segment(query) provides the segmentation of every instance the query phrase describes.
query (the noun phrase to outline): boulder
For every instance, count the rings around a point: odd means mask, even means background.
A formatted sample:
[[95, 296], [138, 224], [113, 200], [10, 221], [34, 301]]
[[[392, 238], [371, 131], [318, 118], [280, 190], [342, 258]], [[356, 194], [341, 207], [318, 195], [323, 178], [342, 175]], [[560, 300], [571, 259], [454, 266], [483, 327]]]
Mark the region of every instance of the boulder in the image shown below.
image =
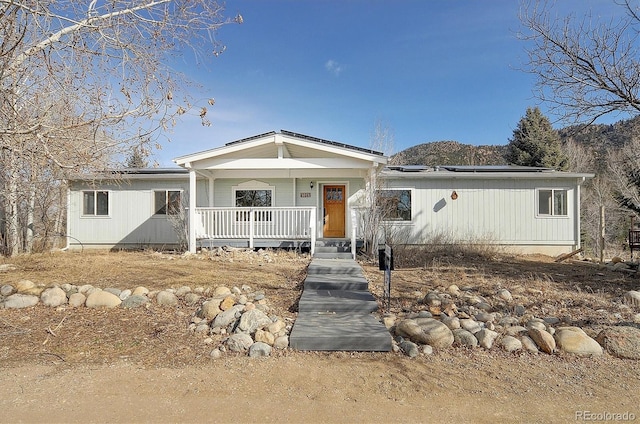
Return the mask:
[[247, 350], [252, 346], [254, 342], [250, 335], [243, 333], [237, 333], [232, 335], [227, 339], [226, 344], [227, 348], [232, 351], [237, 352], [243, 352]]
[[399, 346], [402, 351], [408, 356], [412, 358], [413, 358], [419, 355], [419, 351], [418, 346], [414, 343], [410, 341], [407, 340], [403, 340], [403, 341], [399, 343]]
[[583, 330], [577, 327], [561, 327], [556, 329], [554, 336], [558, 349], [565, 352], [580, 355], [590, 356], [601, 355], [604, 351], [597, 341], [588, 336]]
[[414, 320], [407, 319], [400, 322], [396, 327], [396, 332], [400, 335], [408, 338], [415, 343], [427, 344], [435, 348], [445, 348], [449, 347], [453, 344], [454, 338], [453, 334], [447, 326], [438, 320], [431, 318], [418, 318]]
[[476, 339], [477, 338], [480, 345], [481, 346], [486, 349], [490, 349], [497, 338], [499, 334], [496, 332], [485, 328], [475, 334]]
[[178, 304], [178, 298], [175, 293], [165, 290], [158, 292], [156, 296], [156, 301], [158, 305], [169, 306], [174, 306]]
[[235, 321], [240, 317], [240, 313], [244, 310], [244, 305], [237, 305], [226, 311], [219, 313], [214, 319], [211, 327], [219, 327], [223, 328], [228, 326]]
[[551, 354], [555, 351], [556, 345], [554, 337], [548, 332], [535, 327], [533, 328], [529, 328], [528, 333], [529, 337], [535, 342], [539, 349], [546, 353]]
[[222, 299], [218, 298], [213, 298], [203, 303], [201, 308], [198, 313], [198, 317], [199, 316], [208, 320], [214, 319], [218, 314], [222, 312], [219, 306]]
[[84, 294], [76, 292], [76, 293], [71, 294], [68, 301], [70, 306], [73, 307], [80, 307], [84, 305], [86, 300], [86, 296]]
[[11, 285], [7, 284], [0, 286], [0, 296], [8, 296], [15, 293], [16, 291], [16, 289]]
[[262, 330], [258, 329], [260, 330], [256, 330], [254, 338], [256, 342], [262, 342], [267, 344], [271, 346], [273, 345], [275, 341], [275, 337], [271, 332]]
[[473, 348], [478, 345], [478, 339], [470, 332], [464, 329], [459, 328], [452, 330], [452, 332], [454, 339], [453, 345], [461, 347]]
[[8, 296], [4, 302], [4, 307], [10, 309], [20, 309], [36, 305], [39, 301], [39, 297], [37, 296], [19, 293]]
[[461, 329], [462, 328], [468, 331], [473, 334], [474, 334], [481, 330], [482, 328], [481, 324], [480, 324], [476, 321], [472, 319], [464, 319], [460, 320]]
[[265, 343], [261, 342], [254, 342], [249, 348], [249, 357], [255, 358], [258, 357], [266, 357], [270, 356], [272, 350], [271, 346]]
[[521, 341], [515, 337], [507, 335], [508, 336], [504, 336], [500, 341], [500, 344], [505, 351], [510, 352], [514, 352], [519, 350], [522, 349], [523, 345]]
[[41, 295], [40, 298], [42, 302], [45, 306], [53, 307], [57, 307], [67, 303], [67, 299], [66, 294], [61, 288], [57, 287], [53, 287], [44, 290]]
[[275, 339], [273, 347], [277, 349], [286, 349], [289, 345], [289, 339], [287, 335], [283, 335], [285, 336], [280, 336]]
[[102, 307], [109, 308], [114, 308], [119, 306], [122, 302], [119, 297], [109, 292], [105, 291], [93, 291], [87, 297], [85, 303], [87, 308], [98, 308]]
[[16, 292], [24, 294], [26, 292], [36, 287], [36, 284], [29, 280], [20, 280], [15, 284], [15, 288]]
[[131, 309], [136, 308], [142, 306], [146, 304], [151, 301], [145, 296], [143, 295], [133, 295], [126, 297], [122, 302], [121, 307]]
[[610, 354], [617, 357], [627, 359], [640, 359], [640, 329], [629, 326], [617, 326], [603, 329], [596, 338], [597, 342]]
[[253, 309], [242, 314], [238, 327], [242, 331], [247, 333], [252, 334], [257, 330], [269, 325], [272, 323], [271, 319], [263, 312], [257, 309]]
[[538, 353], [539, 349], [537, 345], [534, 340], [527, 335], [521, 335], [520, 340], [524, 349], [531, 353]]

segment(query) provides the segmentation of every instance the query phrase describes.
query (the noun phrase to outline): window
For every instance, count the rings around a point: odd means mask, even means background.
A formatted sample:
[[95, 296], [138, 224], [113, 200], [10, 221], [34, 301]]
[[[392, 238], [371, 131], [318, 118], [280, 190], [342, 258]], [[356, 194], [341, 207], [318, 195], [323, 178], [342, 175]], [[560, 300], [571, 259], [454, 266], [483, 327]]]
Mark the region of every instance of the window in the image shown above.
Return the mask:
[[[235, 203], [236, 207], [272, 207], [272, 189], [257, 189], [251, 190], [239, 189], [235, 191]], [[271, 221], [271, 212], [260, 211], [255, 214], [255, 221]], [[236, 219], [240, 221], [249, 221], [249, 212], [237, 212]]]
[[567, 189], [540, 189], [538, 192], [538, 215], [543, 216], [568, 216]]
[[102, 216], [109, 216], [109, 191], [83, 191], [83, 215]]
[[163, 190], [154, 191], [154, 213], [158, 215], [174, 215], [178, 214], [181, 208], [181, 191]]
[[411, 221], [412, 217], [411, 204], [411, 190], [405, 189], [399, 189], [395, 190], [378, 190], [378, 204], [380, 208], [382, 219], [388, 221]]

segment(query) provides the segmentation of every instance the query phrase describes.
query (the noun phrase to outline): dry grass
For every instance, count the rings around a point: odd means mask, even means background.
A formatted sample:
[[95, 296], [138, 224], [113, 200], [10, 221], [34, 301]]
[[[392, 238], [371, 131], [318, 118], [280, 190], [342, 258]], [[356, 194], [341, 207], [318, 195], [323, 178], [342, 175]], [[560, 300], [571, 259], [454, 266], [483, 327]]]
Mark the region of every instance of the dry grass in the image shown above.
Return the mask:
[[[510, 290], [516, 302], [524, 305], [529, 313], [539, 317], [556, 316], [568, 324], [580, 326], [593, 333], [603, 326], [631, 320], [636, 312], [625, 307], [618, 301], [624, 292], [640, 288], [637, 277], [581, 263], [554, 263], [551, 258], [539, 256], [531, 257], [484, 256], [473, 253], [432, 254], [413, 258], [423, 265], [396, 269], [392, 275], [391, 312], [402, 314], [423, 309], [422, 298], [431, 290], [444, 290], [453, 283], [462, 289], [495, 301], [495, 292], [502, 287]], [[176, 307], [159, 307], [153, 303], [149, 308], [102, 310], [36, 307], [18, 310], [0, 309], [0, 359], [4, 365], [38, 363], [111, 363], [122, 360], [149, 366], [185, 366], [206, 361], [213, 346], [204, 342], [205, 336], [188, 333], [187, 327], [197, 307], [182, 304]], [[124, 289], [144, 286], [152, 290], [182, 287], [248, 286], [265, 292], [273, 313], [290, 321], [294, 320], [309, 257], [290, 252], [251, 253], [237, 251], [219, 255], [213, 254], [186, 256], [148, 252], [97, 252], [44, 254], [0, 259], [0, 264], [12, 264], [17, 269], [0, 273], [0, 285], [12, 284], [26, 278], [43, 286], [67, 283]], [[376, 264], [362, 263], [373, 294], [382, 298], [383, 276]], [[295, 355], [300, 353], [285, 351], [276, 355]], [[496, 303], [496, 309], [512, 307]]]

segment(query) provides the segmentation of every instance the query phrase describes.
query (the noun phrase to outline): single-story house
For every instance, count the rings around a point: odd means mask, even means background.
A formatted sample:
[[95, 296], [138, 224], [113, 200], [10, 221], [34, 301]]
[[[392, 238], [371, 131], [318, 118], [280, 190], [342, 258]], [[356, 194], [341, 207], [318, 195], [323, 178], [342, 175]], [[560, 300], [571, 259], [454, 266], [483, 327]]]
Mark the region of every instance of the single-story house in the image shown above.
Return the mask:
[[[176, 158], [177, 168], [159, 169], [126, 169], [99, 177], [79, 177], [69, 181], [68, 220], [69, 248], [91, 247], [114, 248], [169, 247], [182, 243], [192, 252], [199, 246], [228, 245], [254, 247], [308, 247], [312, 252], [320, 240], [348, 241], [354, 255], [357, 242], [363, 239], [365, 222], [374, 223], [381, 241], [406, 244], [420, 244], [431, 241], [491, 243], [514, 252], [556, 254], [569, 252], [580, 247], [580, 185], [593, 174], [560, 172], [549, 169], [506, 166], [387, 166], [387, 158], [380, 152], [282, 130], [263, 134], [228, 143], [221, 147]], [[371, 221], [372, 204], [378, 205], [379, 219]]]

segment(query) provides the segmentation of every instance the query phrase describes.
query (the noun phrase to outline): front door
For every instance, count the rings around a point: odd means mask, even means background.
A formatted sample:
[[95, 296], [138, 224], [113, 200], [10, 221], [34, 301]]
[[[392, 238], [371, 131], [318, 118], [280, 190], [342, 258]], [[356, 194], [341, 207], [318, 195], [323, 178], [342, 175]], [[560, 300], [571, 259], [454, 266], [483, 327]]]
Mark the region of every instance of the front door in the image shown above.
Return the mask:
[[334, 238], [341, 238], [345, 237], [345, 185], [325, 185], [323, 191], [324, 195], [323, 199], [324, 214], [323, 237]]

